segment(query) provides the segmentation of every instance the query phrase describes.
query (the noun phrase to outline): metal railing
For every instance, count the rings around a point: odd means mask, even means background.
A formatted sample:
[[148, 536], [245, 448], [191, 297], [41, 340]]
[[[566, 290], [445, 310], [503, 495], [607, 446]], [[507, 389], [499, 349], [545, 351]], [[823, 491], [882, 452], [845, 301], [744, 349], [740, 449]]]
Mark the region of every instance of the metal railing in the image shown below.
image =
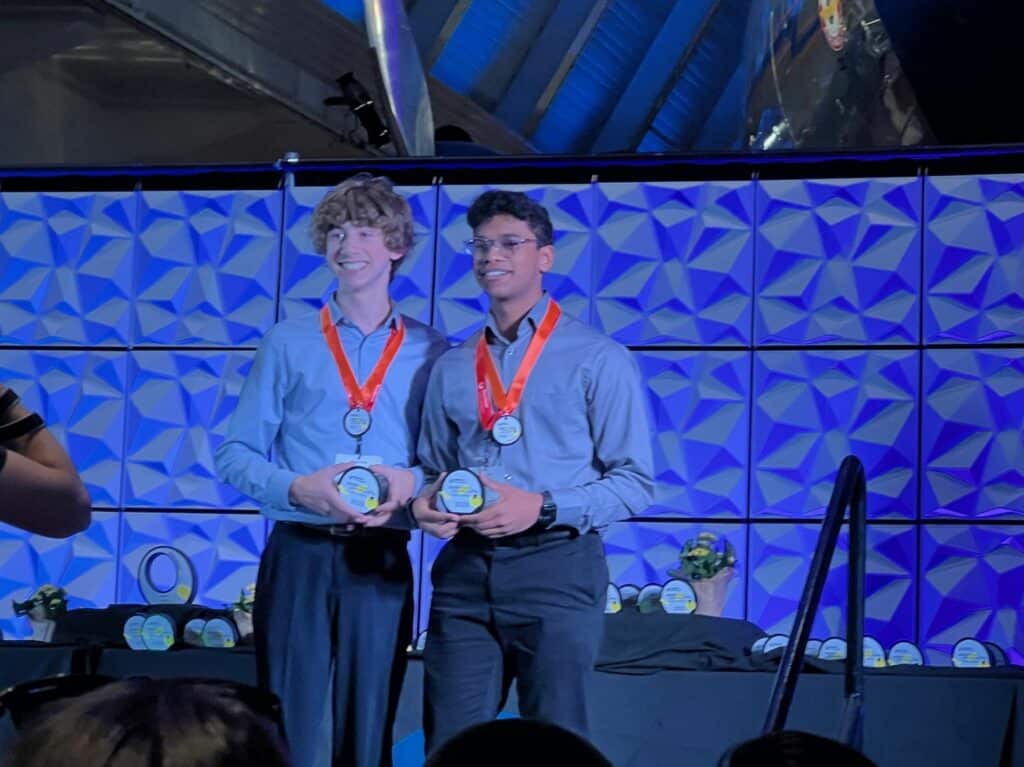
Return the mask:
[[849, 508], [849, 553], [847, 595], [847, 652], [844, 669], [844, 690], [845, 702], [838, 740], [860, 751], [862, 743], [864, 607], [866, 495], [866, 484], [863, 465], [857, 457], [850, 455], [844, 459], [839, 469], [809, 573], [797, 611], [791, 636], [782, 656], [762, 733], [767, 734], [783, 730], [796, 687], [807, 643], [844, 517], [844, 512]]

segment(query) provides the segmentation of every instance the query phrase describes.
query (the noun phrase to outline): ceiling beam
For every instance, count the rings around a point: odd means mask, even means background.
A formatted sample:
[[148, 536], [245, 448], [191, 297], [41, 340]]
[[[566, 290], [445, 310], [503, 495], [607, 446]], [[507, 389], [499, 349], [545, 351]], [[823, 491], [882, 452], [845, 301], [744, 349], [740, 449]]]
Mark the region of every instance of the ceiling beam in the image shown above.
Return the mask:
[[585, 28], [594, 4], [591, 0], [559, 0], [552, 9], [540, 32], [535, 38], [517, 73], [502, 96], [494, 112], [496, 116], [513, 129], [522, 131], [528, 123], [547, 84], [552, 81], [562, 62], [552, 52], [570, 51], [579, 31]]
[[[722, 0], [677, 0], [626, 88], [618, 100], [615, 108], [591, 148], [591, 152], [600, 153], [634, 151], [651, 122], [695, 51], [700, 38], [720, 5]], [[668, 61], [676, 61], [671, 69], [665, 66]]]
[[419, 0], [412, 7], [408, 14], [410, 25], [423, 61], [425, 71], [429, 72], [440, 55], [471, 4], [472, 0]]

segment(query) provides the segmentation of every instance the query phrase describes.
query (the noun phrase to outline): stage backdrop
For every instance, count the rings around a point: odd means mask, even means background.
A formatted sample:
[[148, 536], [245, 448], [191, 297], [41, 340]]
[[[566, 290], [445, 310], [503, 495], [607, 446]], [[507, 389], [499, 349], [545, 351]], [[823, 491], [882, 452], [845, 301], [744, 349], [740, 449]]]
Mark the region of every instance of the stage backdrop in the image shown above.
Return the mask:
[[[838, 464], [848, 452], [860, 456], [868, 476], [867, 631], [887, 647], [900, 639], [920, 642], [930, 663], [948, 664], [951, 645], [966, 635], [994, 641], [1024, 659], [1024, 175], [627, 183], [516, 186], [550, 207], [557, 232], [557, 260], [546, 285], [567, 310], [632, 348], [645, 381], [658, 479], [657, 501], [642, 517], [614, 525], [605, 536], [612, 578], [618, 585], [664, 583], [684, 542], [704, 529], [725, 535], [737, 550], [738, 570], [725, 610], [773, 632], [788, 632]], [[268, 527], [247, 499], [217, 481], [212, 461], [259, 340], [277, 319], [318, 308], [329, 287], [329, 274], [309, 245], [309, 214], [325, 187], [150, 192], [144, 183], [132, 192], [0, 192], [0, 379], [15, 388], [67, 445], [95, 500], [94, 524], [82, 534], [60, 542], [0, 527], [0, 627], [7, 638], [26, 637], [30, 628], [10, 607], [45, 582], [64, 586], [74, 608], [138, 601], [137, 563], [153, 545], [170, 544], [187, 553], [197, 569], [199, 602], [216, 606], [232, 602], [254, 577]], [[486, 187], [430, 183], [404, 189], [415, 215], [417, 240], [393, 284], [401, 309], [461, 341], [479, 327], [486, 303], [458, 246], [468, 237], [465, 208]], [[832, 568], [813, 634], [820, 638], [844, 634], [845, 537]], [[410, 546], [418, 578], [417, 632], [424, 630], [430, 598], [427, 573], [440, 545], [415, 534]]]

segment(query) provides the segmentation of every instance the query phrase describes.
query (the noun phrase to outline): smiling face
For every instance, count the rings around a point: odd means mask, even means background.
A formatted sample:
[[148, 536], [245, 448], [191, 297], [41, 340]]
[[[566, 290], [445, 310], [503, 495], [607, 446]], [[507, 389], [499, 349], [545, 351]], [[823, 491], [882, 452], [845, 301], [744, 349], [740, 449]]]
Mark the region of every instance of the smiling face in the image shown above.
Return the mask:
[[479, 245], [474, 253], [473, 262], [474, 274], [478, 282], [493, 302], [529, 306], [539, 300], [543, 292], [542, 277], [551, 269], [554, 259], [554, 249], [552, 245], [539, 245], [537, 236], [526, 221], [507, 214], [497, 214], [480, 223], [474, 230], [474, 239]]
[[356, 293], [374, 288], [387, 287], [391, 277], [392, 265], [403, 257], [404, 253], [388, 249], [382, 229], [346, 223], [327, 230], [325, 258], [328, 266], [337, 279], [341, 293]]

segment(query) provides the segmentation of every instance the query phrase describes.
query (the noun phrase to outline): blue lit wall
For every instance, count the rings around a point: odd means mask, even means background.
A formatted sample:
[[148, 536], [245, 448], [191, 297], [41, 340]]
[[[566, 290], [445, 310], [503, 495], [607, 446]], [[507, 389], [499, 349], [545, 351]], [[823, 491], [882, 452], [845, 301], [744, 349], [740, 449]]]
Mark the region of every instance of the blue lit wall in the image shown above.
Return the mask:
[[[733, 541], [740, 563], [725, 612], [782, 633], [790, 626], [837, 464], [851, 451], [863, 460], [868, 473], [870, 529], [867, 574], [867, 629], [887, 646], [903, 638], [919, 641], [933, 663], [947, 663], [951, 644], [969, 634], [994, 641], [1024, 658], [1024, 176], [946, 176], [827, 180], [565, 184], [518, 186], [550, 207], [558, 234], [556, 267], [547, 285], [567, 310], [634, 349], [648, 394], [658, 477], [657, 501], [643, 519], [615, 525], [605, 537], [612, 577], [618, 584], [664, 583], [684, 540], [707, 528]], [[259, 338], [278, 319], [317, 306], [331, 281], [308, 242], [308, 217], [323, 187], [275, 190], [0, 193], [0, 376], [46, 417], [81, 469], [97, 509], [89, 531], [63, 542], [0, 527], [0, 627], [8, 638], [28, 635], [27, 622], [12, 615], [11, 604], [45, 581], [67, 587], [74, 608], [140, 600], [134, 569], [144, 550], [161, 542], [176, 545], [193, 557], [200, 580], [200, 602], [220, 606], [254, 578], [267, 527], [248, 500], [216, 481], [212, 461]], [[481, 186], [431, 185], [406, 188], [416, 217], [417, 243], [393, 284], [402, 309], [462, 340], [477, 327], [486, 304], [457, 245], [468, 236], [463, 214]], [[843, 536], [814, 629], [817, 638], [842, 634], [846, 540]], [[439, 547], [415, 537], [411, 544], [420, 584]], [[420, 586], [419, 629], [425, 625], [429, 594]]]

